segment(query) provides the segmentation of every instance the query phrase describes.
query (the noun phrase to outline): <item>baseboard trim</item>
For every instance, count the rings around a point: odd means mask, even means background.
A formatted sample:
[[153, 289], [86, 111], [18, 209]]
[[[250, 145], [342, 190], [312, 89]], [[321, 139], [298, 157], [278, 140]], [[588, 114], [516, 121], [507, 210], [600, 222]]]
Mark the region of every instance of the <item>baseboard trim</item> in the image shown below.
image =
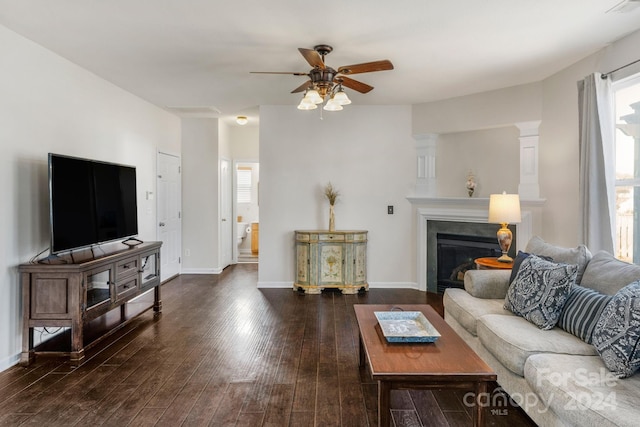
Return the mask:
[[260, 280], [257, 284], [258, 289], [259, 288], [275, 288], [273, 289], [282, 288], [288, 288], [293, 289], [293, 282], [266, 282], [262, 281], [261, 283]]
[[415, 282], [369, 282], [369, 288], [384, 289], [412, 289], [419, 290], [419, 285]]
[[193, 269], [183, 268], [180, 274], [184, 275], [185, 274], [220, 274], [223, 270], [219, 268], [211, 269], [199, 269], [197, 268]]
[[[412, 289], [419, 290], [418, 284], [415, 282], [369, 282], [369, 288], [386, 289]], [[293, 282], [258, 282], [257, 287], [260, 288], [293, 288]]]
[[20, 359], [20, 353], [13, 355], [0, 360], [0, 372], [4, 371], [18, 364]]

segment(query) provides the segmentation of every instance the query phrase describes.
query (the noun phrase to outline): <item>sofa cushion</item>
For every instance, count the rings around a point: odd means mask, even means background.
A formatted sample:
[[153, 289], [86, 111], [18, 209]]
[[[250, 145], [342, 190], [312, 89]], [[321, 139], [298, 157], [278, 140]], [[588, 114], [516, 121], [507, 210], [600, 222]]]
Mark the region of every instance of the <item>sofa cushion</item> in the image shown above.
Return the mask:
[[533, 236], [529, 241], [526, 247], [525, 252], [552, 258], [555, 262], [578, 265], [578, 270], [576, 280], [577, 285], [581, 283], [582, 277], [585, 270], [592, 257], [591, 251], [584, 245], [580, 245], [575, 248], [566, 248], [553, 245], [546, 242], [538, 236]]
[[613, 295], [618, 291], [627, 285], [635, 281], [640, 280], [640, 266], [619, 260], [609, 253], [605, 251], [600, 251], [596, 253], [588, 264], [582, 279], [581, 285], [595, 290], [608, 295]]
[[504, 308], [527, 319], [542, 329], [552, 329], [556, 324], [572, 287], [576, 283], [577, 265], [561, 264], [545, 260], [535, 255], [531, 255], [524, 259], [513, 282], [509, 287], [505, 301]]
[[447, 315], [454, 317], [461, 326], [474, 336], [477, 336], [477, 322], [478, 318], [486, 314], [501, 314], [514, 316], [503, 308], [504, 299], [482, 299], [473, 297], [463, 289], [448, 288], [445, 292], [443, 299], [443, 303]]
[[626, 286], [613, 296], [611, 300], [604, 309], [597, 323], [593, 336], [593, 343], [607, 368], [612, 372], [624, 378], [634, 374], [640, 367], [640, 280]]
[[612, 426], [638, 426], [638, 411], [637, 406], [640, 401], [640, 373], [624, 380], [617, 379], [607, 371], [599, 357], [595, 356], [582, 356], [559, 354], [535, 354], [527, 359], [524, 370], [527, 383], [540, 399], [568, 425], [605, 427]]
[[488, 314], [481, 317], [477, 323], [477, 335], [484, 347], [510, 371], [522, 377], [524, 373], [524, 366], [527, 358], [533, 354], [544, 353], [558, 353], [584, 355], [597, 355], [595, 348], [576, 337], [558, 328], [547, 330], [541, 330], [523, 318], [516, 316], [508, 316], [497, 314]]
[[592, 334], [603, 310], [612, 297], [582, 286], [577, 285], [572, 288], [558, 321], [558, 326], [564, 330], [574, 335], [588, 343], [592, 343]]
[[464, 280], [464, 289], [471, 295], [478, 298], [494, 299], [498, 298], [504, 300], [509, 284], [510, 271], [506, 270], [469, 270], [465, 273]]

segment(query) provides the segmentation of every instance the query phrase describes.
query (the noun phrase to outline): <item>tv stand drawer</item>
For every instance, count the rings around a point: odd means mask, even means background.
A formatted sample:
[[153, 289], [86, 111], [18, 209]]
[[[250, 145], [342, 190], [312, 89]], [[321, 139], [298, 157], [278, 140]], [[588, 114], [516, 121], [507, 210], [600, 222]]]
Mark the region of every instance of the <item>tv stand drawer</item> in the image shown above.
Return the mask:
[[116, 302], [120, 299], [130, 293], [138, 290], [138, 280], [137, 275], [129, 280], [124, 281], [120, 282], [116, 282]]
[[116, 268], [115, 279], [117, 283], [124, 278], [138, 273], [139, 267], [139, 257], [131, 257], [121, 261], [116, 264]]

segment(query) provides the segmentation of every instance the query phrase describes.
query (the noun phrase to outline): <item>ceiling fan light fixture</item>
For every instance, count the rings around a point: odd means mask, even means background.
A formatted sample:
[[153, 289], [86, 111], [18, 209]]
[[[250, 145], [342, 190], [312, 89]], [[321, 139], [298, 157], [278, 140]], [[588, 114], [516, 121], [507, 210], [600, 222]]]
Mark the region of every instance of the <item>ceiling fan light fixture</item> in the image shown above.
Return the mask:
[[297, 107], [300, 110], [313, 110], [318, 108], [316, 104], [312, 102], [305, 96]]
[[332, 99], [336, 102], [341, 105], [347, 105], [351, 104], [351, 100], [348, 97], [345, 91], [341, 88], [335, 94]]
[[237, 124], [242, 125], [244, 125], [248, 123], [248, 118], [245, 116], [237, 116], [236, 120]]
[[323, 102], [323, 98], [320, 96], [319, 92], [315, 89], [311, 89], [306, 92], [304, 99], [305, 98], [310, 102], [314, 104], [320, 104]]
[[343, 107], [333, 98], [332, 98], [325, 104], [326, 105], [322, 108], [327, 111], [339, 111], [343, 110]]

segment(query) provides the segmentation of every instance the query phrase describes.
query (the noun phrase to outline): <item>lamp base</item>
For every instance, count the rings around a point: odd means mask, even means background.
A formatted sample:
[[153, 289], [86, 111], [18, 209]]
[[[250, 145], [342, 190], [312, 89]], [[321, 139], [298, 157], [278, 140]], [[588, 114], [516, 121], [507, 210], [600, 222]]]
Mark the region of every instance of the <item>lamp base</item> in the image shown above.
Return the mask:
[[502, 223], [500, 228], [497, 233], [497, 238], [502, 254], [496, 261], [510, 263], [514, 261], [508, 254], [512, 241], [512, 232], [507, 227], [507, 223]]
[[497, 259], [498, 262], [508, 263], [512, 263], [514, 259], [506, 254], [504, 254], [498, 258]]

